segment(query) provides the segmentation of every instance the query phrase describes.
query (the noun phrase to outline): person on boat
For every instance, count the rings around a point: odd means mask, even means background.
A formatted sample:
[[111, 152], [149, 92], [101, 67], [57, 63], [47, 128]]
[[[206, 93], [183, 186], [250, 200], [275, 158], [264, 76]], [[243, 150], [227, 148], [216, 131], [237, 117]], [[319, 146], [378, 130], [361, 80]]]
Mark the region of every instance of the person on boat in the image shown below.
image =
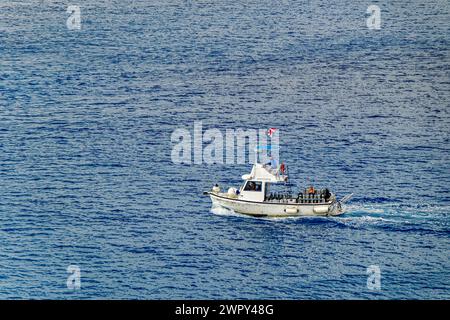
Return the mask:
[[273, 157], [272, 155], [270, 158], [270, 161], [266, 163], [266, 166], [270, 166], [271, 168], [276, 169], [277, 167], [277, 162]]
[[282, 162], [280, 166], [280, 171], [283, 176], [284, 174], [286, 169], [285, 166], [284, 162]]
[[329, 189], [325, 189], [324, 192], [324, 197], [325, 201], [329, 201], [330, 197], [331, 197], [331, 193], [330, 193]]
[[313, 186], [311, 185], [308, 190], [308, 194], [312, 195], [315, 194], [315, 190]]
[[277, 172], [278, 166], [277, 160], [272, 157], [271, 155], [270, 160], [265, 166], [266, 169], [273, 174], [277, 174], [278, 176], [278, 170]]

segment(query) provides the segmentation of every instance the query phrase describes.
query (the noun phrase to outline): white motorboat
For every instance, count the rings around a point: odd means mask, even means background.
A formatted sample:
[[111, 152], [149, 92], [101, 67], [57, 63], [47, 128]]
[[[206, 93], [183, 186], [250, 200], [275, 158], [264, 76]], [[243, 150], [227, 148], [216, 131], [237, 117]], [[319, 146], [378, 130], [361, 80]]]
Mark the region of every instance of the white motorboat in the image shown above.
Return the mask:
[[[284, 171], [284, 164], [275, 168], [258, 163], [254, 163], [251, 173], [242, 176], [243, 182], [242, 186], [238, 189], [234, 188], [230, 188], [225, 192], [221, 192], [220, 188], [217, 184], [209, 191], [203, 193], [209, 195], [212, 201], [213, 207], [221, 207], [232, 210], [238, 213], [259, 217], [278, 217], [301, 216], [336, 216], [344, 213], [344, 209], [343, 204], [351, 198], [351, 194], [338, 201], [335, 195], [327, 189], [315, 190], [312, 186], [293, 195], [291, 191], [291, 185], [289, 182], [288, 176]], [[274, 192], [277, 186], [283, 188], [283, 192]]]

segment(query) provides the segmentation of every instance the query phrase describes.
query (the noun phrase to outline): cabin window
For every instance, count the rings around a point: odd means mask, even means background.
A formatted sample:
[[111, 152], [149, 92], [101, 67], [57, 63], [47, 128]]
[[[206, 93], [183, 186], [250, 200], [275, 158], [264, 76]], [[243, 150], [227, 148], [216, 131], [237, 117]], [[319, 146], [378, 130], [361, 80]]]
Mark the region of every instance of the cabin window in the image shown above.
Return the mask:
[[248, 181], [245, 186], [244, 189], [244, 191], [250, 191], [261, 192], [262, 190], [262, 182], [256, 181]]

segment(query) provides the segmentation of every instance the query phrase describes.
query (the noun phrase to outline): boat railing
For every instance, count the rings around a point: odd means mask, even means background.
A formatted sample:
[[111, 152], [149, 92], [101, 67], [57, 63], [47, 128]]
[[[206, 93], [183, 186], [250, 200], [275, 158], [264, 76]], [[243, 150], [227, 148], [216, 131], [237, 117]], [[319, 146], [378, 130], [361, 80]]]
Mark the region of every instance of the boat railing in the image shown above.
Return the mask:
[[267, 196], [265, 200], [266, 202], [291, 203], [299, 203], [303, 204], [314, 203], [327, 203], [329, 200], [329, 196], [327, 199], [325, 192], [308, 193], [304, 192], [300, 192], [297, 197], [293, 197], [292, 194], [286, 193], [271, 193]]

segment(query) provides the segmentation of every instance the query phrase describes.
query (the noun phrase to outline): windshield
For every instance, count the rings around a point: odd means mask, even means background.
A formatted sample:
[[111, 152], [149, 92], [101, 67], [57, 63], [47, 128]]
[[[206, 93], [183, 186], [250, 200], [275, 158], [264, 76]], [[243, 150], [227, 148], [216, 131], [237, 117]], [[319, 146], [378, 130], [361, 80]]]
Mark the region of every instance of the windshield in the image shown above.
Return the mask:
[[251, 191], [260, 192], [262, 189], [262, 182], [258, 181], [248, 181], [245, 186], [244, 189], [244, 191]]

